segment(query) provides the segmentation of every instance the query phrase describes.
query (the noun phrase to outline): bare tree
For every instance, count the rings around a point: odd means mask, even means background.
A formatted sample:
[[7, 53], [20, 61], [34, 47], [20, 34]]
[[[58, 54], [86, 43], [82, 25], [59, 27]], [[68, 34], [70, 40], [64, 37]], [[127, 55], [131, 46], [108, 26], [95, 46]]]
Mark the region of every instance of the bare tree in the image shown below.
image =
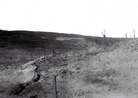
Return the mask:
[[134, 33], [134, 39], [135, 37], [135, 29], [133, 29]]
[[126, 36], [127, 39], [127, 32], [125, 36]]
[[54, 58], [56, 56], [56, 52], [53, 48], [52, 53]]
[[105, 30], [102, 32], [101, 33], [104, 39], [106, 37]]
[[101, 31], [102, 37], [103, 35], [104, 45], [104, 49], [105, 47], [105, 42], [106, 38], [105, 29], [102, 33]]

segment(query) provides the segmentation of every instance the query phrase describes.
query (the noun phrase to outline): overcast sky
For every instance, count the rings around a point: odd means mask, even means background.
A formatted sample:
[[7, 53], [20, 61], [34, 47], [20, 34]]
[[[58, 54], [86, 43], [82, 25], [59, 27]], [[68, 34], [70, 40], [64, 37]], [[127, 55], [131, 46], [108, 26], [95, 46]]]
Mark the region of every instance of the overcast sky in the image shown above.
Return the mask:
[[9, 30], [23, 30], [44, 31], [48, 31], [66, 33], [71, 33], [87, 35], [96, 36], [101, 36], [101, 32], [105, 29], [107, 30], [105, 32], [107, 36], [112, 37], [125, 37], [125, 33], [128, 33], [128, 36], [133, 36], [133, 29], [135, 29], [137, 38], [138, 36], [138, 0], [0, 0], [0, 29]]

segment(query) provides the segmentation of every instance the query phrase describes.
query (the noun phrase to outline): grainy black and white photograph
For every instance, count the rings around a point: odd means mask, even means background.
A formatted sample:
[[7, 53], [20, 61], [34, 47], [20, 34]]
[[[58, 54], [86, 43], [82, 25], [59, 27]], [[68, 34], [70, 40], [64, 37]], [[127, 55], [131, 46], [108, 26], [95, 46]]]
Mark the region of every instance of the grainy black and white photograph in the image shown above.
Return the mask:
[[138, 98], [138, 0], [0, 0], [0, 98]]

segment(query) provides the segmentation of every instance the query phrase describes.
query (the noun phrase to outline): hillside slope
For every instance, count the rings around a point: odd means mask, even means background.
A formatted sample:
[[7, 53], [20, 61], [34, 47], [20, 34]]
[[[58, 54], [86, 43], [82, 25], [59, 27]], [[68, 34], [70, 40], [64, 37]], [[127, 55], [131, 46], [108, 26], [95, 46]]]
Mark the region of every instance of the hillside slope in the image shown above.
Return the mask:
[[[59, 93], [58, 93], [61, 98], [67, 98], [65, 97], [74, 98], [137, 98], [138, 94], [138, 86], [137, 88], [138, 82], [138, 75], [137, 77], [138, 71], [137, 72], [138, 66], [137, 67], [138, 60], [138, 39], [125, 39], [105, 49], [102, 47], [98, 47], [97, 45], [89, 47], [86, 49], [78, 51], [73, 51], [66, 54], [62, 55], [63, 58], [69, 58], [66, 62], [66, 66], [57, 66], [49, 68], [49, 69], [46, 73], [46, 78], [50, 77], [55, 74], [57, 74], [57, 78], [58, 82], [57, 81], [58, 87]], [[52, 98], [50, 96], [46, 98]]]
[[[9, 55], [11, 53], [15, 55], [10, 55], [14, 60], [18, 58], [12, 65], [13, 62], [8, 62], [10, 63], [3, 62], [3, 65], [7, 65], [6, 69], [2, 69], [3, 66], [1, 65], [1, 69], [0, 75], [2, 76], [0, 79], [0, 96], [7, 96], [5, 98], [51, 98], [55, 97], [54, 82], [54, 77], [56, 74], [57, 78], [58, 97], [61, 98], [137, 98], [138, 94], [138, 86], [137, 88], [138, 82], [138, 65], [137, 67], [138, 59], [138, 39], [123, 39], [107, 38], [104, 45], [103, 38], [74, 35], [67, 35], [63, 34], [63, 35], [54, 34], [50, 35], [52, 33], [38, 34], [44, 38], [49, 35], [49, 39], [53, 39], [54, 37], [55, 45], [63, 44], [61, 45], [65, 46], [60, 48], [60, 53], [57, 48], [52, 48], [57, 52], [54, 56], [51, 51], [46, 47], [42, 49], [35, 51], [36, 48], [32, 48], [33, 52], [35, 58], [39, 58], [42, 56], [41, 60], [33, 63], [34, 64], [27, 63], [27, 62], [32, 60], [29, 59], [21, 63], [20, 60], [25, 59], [30, 55], [27, 48], [18, 49], [17, 47], [13, 49], [6, 49], [6, 53], [2, 53], [4, 58], [7, 51]], [[32, 78], [36, 73], [40, 75], [40, 79], [32, 83]], [[21, 77], [25, 77], [28, 78], [24, 80], [23, 85], [20, 81]], [[74, 47], [70, 49], [66, 49], [67, 44]], [[22, 67], [26, 63], [28, 64], [28, 67], [22, 68]], [[48, 51], [49, 53], [45, 55], [43, 51]], [[4, 50], [6, 48], [1, 48], [1, 54]], [[23, 54], [19, 56], [22, 58], [17, 57], [18, 54]], [[21, 71], [24, 73], [17, 73]], [[12, 61], [10, 58], [8, 61]], [[12, 94], [11, 91], [15, 91]], [[27, 70], [31, 70], [30, 72]], [[22, 89], [22, 91], [19, 90]]]
[[[138, 94], [138, 67], [138, 40], [136, 39], [130, 39], [119, 42], [117, 45], [110, 47], [104, 51], [94, 55], [84, 55], [86, 51], [82, 51], [78, 54], [76, 58], [78, 59], [68, 64], [69, 66], [65, 68], [68, 72], [68, 81], [67, 85], [69, 96], [72, 98], [137, 98]], [[94, 51], [89, 51], [90, 53]], [[81, 57], [83, 59], [79, 60]], [[79, 55], [82, 54], [81, 56]]]
[[[47, 49], [52, 48], [73, 48], [70, 44], [66, 43], [56, 40], [57, 37], [59, 36], [63, 37], [61, 36], [68, 36], [77, 37], [77, 35], [72, 35], [62, 34], [50, 32], [41, 32], [37, 31], [39, 32], [29, 31], [12, 31], [0, 30], [0, 48], [6, 48], [11, 49], [16, 48], [17, 50], [17, 48], [21, 49], [36, 48], [45, 48]], [[68, 45], [65, 47], [64, 46], [64, 45]]]

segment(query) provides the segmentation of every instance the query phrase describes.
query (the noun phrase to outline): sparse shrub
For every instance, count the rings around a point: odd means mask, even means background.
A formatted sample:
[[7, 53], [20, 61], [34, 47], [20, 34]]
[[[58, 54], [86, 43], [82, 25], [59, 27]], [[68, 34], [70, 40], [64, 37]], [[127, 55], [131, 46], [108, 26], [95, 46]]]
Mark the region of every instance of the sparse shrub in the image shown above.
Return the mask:
[[37, 95], [33, 95], [31, 96], [29, 97], [31, 98], [37, 98]]
[[[115, 84], [111, 82], [114, 82], [112, 80], [114, 76], [115, 78], [116, 74], [115, 70], [111, 69], [105, 69], [98, 71], [94, 72], [90, 72], [86, 73], [86, 75], [84, 77], [84, 82], [88, 84], [97, 84], [108, 85], [112, 85]], [[111, 75], [111, 79], [110, 77]]]
[[76, 70], [80, 70], [81, 68], [80, 67], [76, 67]]

